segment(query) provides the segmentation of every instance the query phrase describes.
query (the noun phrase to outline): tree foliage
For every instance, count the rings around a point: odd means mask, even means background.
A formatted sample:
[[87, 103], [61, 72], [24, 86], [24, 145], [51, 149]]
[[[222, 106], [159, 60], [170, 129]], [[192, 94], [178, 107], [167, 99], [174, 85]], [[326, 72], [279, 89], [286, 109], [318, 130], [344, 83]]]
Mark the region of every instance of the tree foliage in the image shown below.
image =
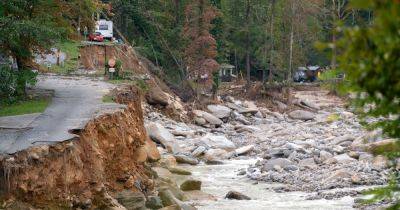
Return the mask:
[[[4, 94], [9, 96], [6, 100], [11, 101], [22, 96], [25, 88], [25, 84], [34, 81], [35, 74], [29, 72], [34, 68], [34, 64], [32, 60], [33, 54], [43, 52], [49, 49], [56, 41], [70, 37], [78, 26], [91, 28], [93, 26], [92, 19], [92, 13], [95, 9], [97, 4], [94, 0], [73, 0], [69, 1], [37, 0], [8, 0], [6, 1], [0, 1], [0, 54], [7, 57], [10, 56], [14, 58], [18, 65], [19, 72], [5, 72], [7, 69], [12, 70], [6, 67], [2, 68], [1, 81], [6, 81], [10, 84], [14, 84], [14, 80], [18, 81], [18, 85], [11, 85], [10, 88], [17, 88], [16, 90]], [[14, 76], [18, 77], [13, 79]]]
[[216, 41], [210, 32], [213, 27], [212, 22], [216, 17], [217, 13], [213, 6], [209, 4], [206, 0], [194, 0], [185, 7], [185, 22], [183, 36], [187, 41], [187, 46], [185, 50], [185, 61], [190, 79], [202, 84], [203, 85], [210, 84], [212, 79], [213, 72], [217, 71], [220, 65], [215, 61], [217, 54], [217, 45]]
[[[353, 0], [353, 4], [355, 8], [367, 10], [372, 10], [374, 14], [374, 19], [371, 26], [356, 26], [346, 30], [338, 45], [342, 53], [340, 57], [340, 67], [346, 74], [347, 79], [358, 94], [356, 100], [356, 104], [363, 109], [363, 117], [373, 117], [380, 120], [375, 123], [368, 125], [372, 127], [381, 127], [385, 134], [398, 140], [400, 136], [400, 51], [400, 1], [386, 0], [377, 1], [369, 0]], [[399, 174], [395, 173], [392, 183], [386, 188], [374, 190], [375, 199], [392, 199], [397, 203], [392, 209], [398, 209], [400, 200], [398, 184], [400, 179]], [[386, 155], [391, 159], [400, 158], [400, 148], [397, 142], [397, 145], [393, 145], [377, 152]]]

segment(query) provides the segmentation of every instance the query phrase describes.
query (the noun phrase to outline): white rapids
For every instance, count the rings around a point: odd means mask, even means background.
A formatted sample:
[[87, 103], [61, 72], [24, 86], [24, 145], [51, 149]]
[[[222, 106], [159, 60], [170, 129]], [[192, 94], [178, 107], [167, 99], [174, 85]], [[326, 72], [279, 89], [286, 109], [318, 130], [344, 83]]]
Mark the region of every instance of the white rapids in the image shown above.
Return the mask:
[[[223, 165], [209, 165], [183, 166], [192, 172], [192, 177], [202, 181], [202, 191], [213, 195], [217, 197], [218, 201], [202, 201], [196, 202], [196, 207], [201, 210], [264, 210], [268, 209], [275, 210], [286, 210], [290, 209], [297, 210], [301, 209], [314, 210], [326, 210], [335, 209], [339, 210], [353, 209], [354, 199], [348, 196], [342, 198], [338, 200], [306, 200], [306, 197], [312, 194], [301, 192], [294, 192], [276, 193], [270, 187], [278, 186], [266, 183], [260, 183], [256, 184], [245, 176], [237, 176], [238, 170], [245, 168], [249, 165], [255, 163], [255, 159], [249, 160], [236, 160], [228, 161]], [[252, 200], [232, 200], [224, 199], [225, 194], [231, 190], [238, 191], [252, 198]]]

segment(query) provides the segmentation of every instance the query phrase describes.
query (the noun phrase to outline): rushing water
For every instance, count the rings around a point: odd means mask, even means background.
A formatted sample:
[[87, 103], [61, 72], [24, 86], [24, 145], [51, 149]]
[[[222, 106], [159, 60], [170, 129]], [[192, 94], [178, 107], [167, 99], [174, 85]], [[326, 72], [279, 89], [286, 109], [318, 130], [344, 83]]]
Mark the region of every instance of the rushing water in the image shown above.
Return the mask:
[[[306, 197], [311, 194], [300, 192], [277, 193], [270, 189], [274, 185], [263, 183], [256, 184], [244, 176], [238, 176], [237, 174], [239, 169], [245, 168], [257, 160], [235, 160], [227, 162], [223, 165], [209, 165], [185, 166], [193, 173], [192, 177], [202, 181], [202, 190], [217, 197], [218, 201], [202, 201], [198, 203], [197, 208], [203, 210], [246, 210], [285, 209], [285, 210], [290, 209], [296, 210], [301, 209], [322, 209], [326, 210], [333, 209], [338, 209], [342, 210], [347, 209], [352, 209], [353, 202], [353, 198], [349, 197], [344, 197], [338, 200], [327, 200], [323, 199], [319, 200], [306, 200]], [[229, 190], [234, 190], [242, 193], [252, 198], [252, 200], [233, 200], [223, 199], [226, 194]]]

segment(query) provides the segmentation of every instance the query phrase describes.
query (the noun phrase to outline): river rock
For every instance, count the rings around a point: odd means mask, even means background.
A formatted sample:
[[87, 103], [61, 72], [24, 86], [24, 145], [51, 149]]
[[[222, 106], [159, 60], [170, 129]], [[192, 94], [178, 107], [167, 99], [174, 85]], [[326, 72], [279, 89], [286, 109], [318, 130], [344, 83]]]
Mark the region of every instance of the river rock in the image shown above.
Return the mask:
[[227, 102], [234, 103], [235, 101], [235, 99], [231, 96], [226, 96], [225, 101]]
[[264, 118], [263, 114], [259, 111], [254, 115], [254, 117], [262, 119], [263, 118]]
[[207, 134], [199, 139], [198, 138], [198, 142], [202, 145], [204, 145], [210, 148], [221, 149], [228, 150], [226, 151], [231, 151], [235, 149], [236, 148], [235, 144], [222, 135], [217, 136], [210, 133]]
[[157, 146], [154, 142], [149, 139], [147, 139], [144, 146], [145, 150], [147, 154], [147, 159], [149, 162], [153, 162], [158, 161], [161, 157], [161, 156], [157, 148]]
[[208, 105], [207, 108], [213, 115], [221, 119], [227, 118], [230, 117], [231, 111], [231, 109], [225, 106], [221, 105]]
[[191, 191], [185, 191], [185, 194], [188, 199], [188, 200], [193, 201], [208, 201], [206, 202], [213, 201], [217, 201], [218, 199], [214, 196], [212, 195], [199, 190], [195, 190]]
[[202, 126], [206, 124], [208, 122], [203, 118], [199, 117], [195, 117], [194, 120], [196, 124]]
[[358, 160], [364, 162], [372, 162], [374, 158], [375, 157], [371, 154], [366, 152], [361, 152], [359, 155], [359, 156]]
[[202, 182], [198, 180], [197, 180], [190, 179], [185, 181], [181, 184], [180, 189], [184, 191], [201, 190], [201, 186]]
[[158, 196], [159, 196], [162, 202], [163, 206], [167, 206], [176, 205], [178, 204], [178, 199], [176, 198], [175, 197], [171, 191], [167, 189], [161, 189], [159, 192]]
[[140, 192], [134, 192], [129, 190], [125, 190], [117, 194], [116, 198], [118, 202], [122, 205], [128, 210], [134, 210], [142, 208], [145, 206], [145, 196]]
[[193, 174], [191, 172], [181, 168], [175, 167], [169, 167], [168, 170], [172, 173], [180, 175], [189, 175]]
[[170, 132], [175, 136], [191, 137], [193, 137], [195, 134], [195, 132], [191, 130], [187, 131], [183, 130], [174, 130]]
[[332, 140], [332, 144], [338, 145], [344, 142], [348, 141], [352, 142], [355, 138], [353, 136], [349, 135], [342, 135], [344, 136], [336, 137], [336, 138]]
[[352, 158], [347, 154], [340, 154], [342, 155], [337, 155], [333, 157], [337, 162], [337, 163], [341, 164], [339, 163], [349, 163], [354, 161], [358, 161], [356, 159]]
[[174, 153], [174, 154], [179, 152], [180, 148], [174, 136], [166, 129], [161, 125], [161, 124], [152, 122], [146, 125], [146, 129], [149, 135], [152, 140], [158, 143], [160, 143], [170, 152]]
[[352, 151], [348, 152], [348, 154], [351, 158], [358, 159], [360, 155], [360, 153], [355, 151]]
[[207, 149], [203, 146], [201, 146], [197, 147], [192, 153], [193, 158], [194, 157], [198, 157], [202, 155], [203, 155], [206, 150]]
[[331, 174], [333, 175], [328, 176], [323, 182], [324, 183], [331, 182], [335, 182], [339, 180], [342, 180], [346, 178], [351, 178], [352, 174], [348, 171], [345, 169], [340, 169], [335, 171]]
[[161, 166], [168, 167], [172, 167], [177, 165], [177, 162], [174, 156], [167, 154], [169, 155], [164, 155], [160, 160], [160, 162], [159, 160]]
[[255, 146], [253, 145], [247, 145], [249, 146], [244, 146], [239, 148], [235, 150], [236, 155], [242, 155], [247, 153], [253, 150], [254, 150]]
[[133, 159], [139, 163], [143, 163], [146, 162], [147, 158], [148, 158], [146, 148], [143, 146], [142, 146], [138, 148], [133, 152]]
[[310, 169], [314, 169], [318, 167], [315, 162], [314, 159], [315, 158], [308, 158], [301, 160], [299, 163], [300, 166], [306, 168]]
[[188, 164], [192, 165], [196, 165], [200, 162], [195, 158], [184, 155], [178, 154], [180, 155], [174, 155], [175, 158], [178, 163]]
[[158, 105], [167, 106], [169, 102], [169, 98], [168, 95], [157, 86], [158, 87], [153, 87], [149, 89], [146, 94], [146, 99], [149, 104], [154, 105]]
[[293, 111], [288, 114], [292, 119], [307, 120], [311, 120], [315, 118], [315, 114], [314, 113], [302, 110], [297, 110]]
[[174, 207], [171, 209], [186, 210], [196, 210], [196, 208], [190, 205], [184, 203], [176, 198], [171, 191], [167, 189], [164, 189], [159, 192], [159, 196], [162, 201], [163, 205], [168, 207], [170, 206]]
[[279, 101], [274, 101], [274, 103], [279, 107], [277, 108], [281, 111], [283, 111], [287, 109], [287, 105]]
[[246, 119], [243, 115], [236, 112], [233, 112], [237, 114], [234, 114], [235, 118], [235, 120], [245, 125], [251, 125], [251, 122]]
[[158, 209], [163, 208], [163, 205], [161, 199], [157, 196], [148, 196], [145, 206], [150, 209]]
[[194, 113], [196, 117], [203, 118], [209, 123], [213, 125], [219, 126], [220, 125], [224, 122], [215, 116], [207, 112], [206, 112], [199, 110], [194, 110], [193, 113]]
[[168, 169], [160, 167], [152, 167], [152, 170], [156, 173], [158, 177], [168, 178], [172, 177], [172, 174]]
[[321, 162], [324, 162], [329, 159], [333, 157], [333, 155], [329, 152], [322, 150], [324, 151], [320, 151], [320, 158]]
[[274, 117], [280, 121], [281, 121], [285, 120], [284, 116], [278, 112], [270, 112], [269, 114]]
[[319, 110], [320, 108], [318, 105], [308, 100], [301, 100], [300, 104], [301, 102], [301, 104], [311, 108], [314, 109]]
[[388, 161], [386, 157], [381, 155], [379, 155], [375, 157], [374, 158], [372, 162], [372, 164], [375, 168], [379, 169], [383, 170], [381, 169], [387, 168], [388, 164]]
[[[127, 208], [126, 208], [122, 205], [114, 198], [106, 192], [101, 192], [101, 194], [98, 199], [103, 201], [104, 207], [105, 209], [110, 210], [127, 210]], [[85, 208], [88, 208], [86, 201], [83, 207]]]
[[207, 162], [219, 161], [228, 158], [228, 152], [226, 150], [220, 149], [210, 149], [205, 152], [204, 158], [205, 158]]
[[271, 159], [266, 162], [263, 167], [265, 171], [273, 170], [276, 165], [282, 168], [284, 168], [289, 165], [294, 165], [291, 161], [285, 158], [277, 158], [275, 159]]
[[258, 131], [262, 130], [261, 129], [255, 126], [240, 125], [236, 125], [234, 129], [237, 130], [235, 131], [239, 133], [244, 132], [248, 132], [252, 133]]
[[225, 198], [229, 199], [242, 200], [251, 200], [251, 198], [239, 192], [235, 191], [230, 191], [226, 194]]

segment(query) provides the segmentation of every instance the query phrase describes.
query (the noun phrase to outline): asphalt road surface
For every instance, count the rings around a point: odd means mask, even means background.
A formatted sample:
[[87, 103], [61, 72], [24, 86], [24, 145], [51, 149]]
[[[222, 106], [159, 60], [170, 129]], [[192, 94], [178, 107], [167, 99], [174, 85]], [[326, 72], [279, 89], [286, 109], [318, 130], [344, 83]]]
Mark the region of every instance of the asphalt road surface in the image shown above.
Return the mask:
[[45, 111], [37, 117], [28, 125], [26, 129], [19, 130], [17, 133], [5, 130], [0, 135], [0, 153], [12, 154], [19, 151], [26, 149], [32, 146], [55, 143], [71, 139], [76, 136], [68, 132], [71, 129], [81, 128], [93, 117], [101, 110], [111, 106], [117, 106], [114, 104], [103, 104], [102, 97], [113, 88], [113, 85], [96, 79], [83, 77], [74, 77], [43, 75], [38, 77], [37, 89], [50, 89], [54, 90], [54, 96], [51, 103]]

